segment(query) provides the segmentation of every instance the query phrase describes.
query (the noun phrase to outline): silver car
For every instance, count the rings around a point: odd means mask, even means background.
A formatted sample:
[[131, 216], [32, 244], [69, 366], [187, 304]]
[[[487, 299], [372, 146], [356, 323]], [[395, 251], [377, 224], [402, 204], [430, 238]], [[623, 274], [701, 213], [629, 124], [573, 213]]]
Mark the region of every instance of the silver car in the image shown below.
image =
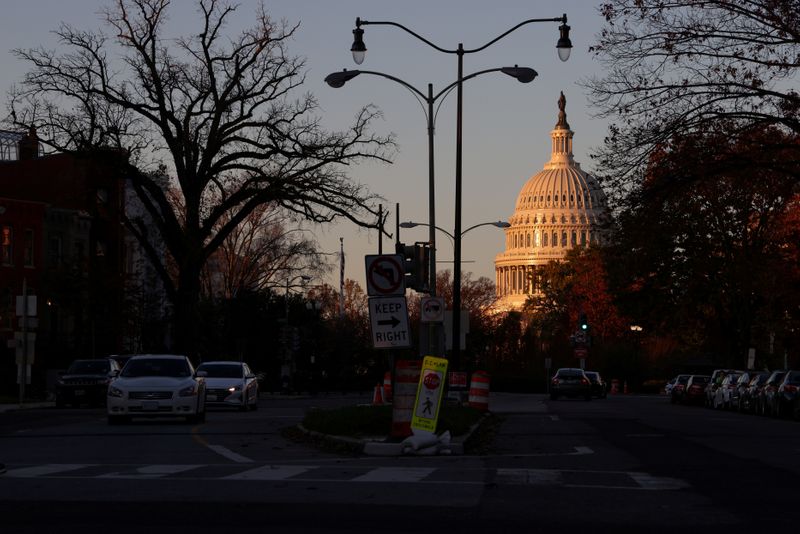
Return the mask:
[[243, 411], [250, 409], [254, 410], [258, 409], [258, 381], [255, 375], [246, 363], [234, 361], [208, 361], [198, 366], [198, 372], [203, 372], [206, 376], [207, 387], [205, 401], [208, 406], [226, 406], [235, 407]]
[[186, 356], [174, 355], [136, 355], [129, 360], [117, 378], [109, 384], [107, 395], [107, 411], [109, 425], [128, 421], [133, 416], [148, 417], [164, 416], [185, 417], [188, 421], [198, 423], [205, 420], [205, 385], [204, 373], [195, 371], [190, 361]]

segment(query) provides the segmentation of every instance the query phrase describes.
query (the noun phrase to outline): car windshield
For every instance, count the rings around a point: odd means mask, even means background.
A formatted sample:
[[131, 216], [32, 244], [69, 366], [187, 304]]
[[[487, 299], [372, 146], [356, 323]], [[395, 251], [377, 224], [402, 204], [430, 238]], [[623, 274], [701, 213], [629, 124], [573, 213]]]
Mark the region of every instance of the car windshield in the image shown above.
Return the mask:
[[68, 374], [107, 374], [110, 369], [110, 365], [108, 361], [100, 360], [92, 361], [94, 360], [80, 360], [72, 363], [66, 372]]
[[689, 379], [689, 375], [683, 375], [679, 377], [678, 376], [677, 384], [685, 384], [687, 383]]
[[563, 371], [563, 370], [558, 372], [557, 376], [560, 378], [569, 379], [578, 379], [583, 377], [583, 373], [582, 372], [570, 371]]
[[710, 381], [710, 377], [704, 376], [696, 376], [692, 379], [693, 384], [705, 384], [709, 382]]
[[132, 359], [126, 365], [121, 376], [126, 377], [160, 376], [165, 377], [187, 377], [191, 375], [191, 370], [186, 360], [182, 359], [152, 358], [144, 359]]
[[203, 364], [198, 367], [198, 371], [205, 371], [210, 378], [242, 378], [243, 374], [242, 367], [238, 364]]
[[800, 384], [800, 372], [791, 372], [788, 377], [787, 377], [785, 382], [788, 384]]

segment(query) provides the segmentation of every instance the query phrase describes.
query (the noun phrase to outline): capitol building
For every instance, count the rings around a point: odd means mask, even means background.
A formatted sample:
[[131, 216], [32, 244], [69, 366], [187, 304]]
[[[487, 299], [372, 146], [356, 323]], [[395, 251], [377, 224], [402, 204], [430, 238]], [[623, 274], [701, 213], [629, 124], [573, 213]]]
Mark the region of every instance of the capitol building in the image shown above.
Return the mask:
[[581, 169], [573, 157], [572, 146], [574, 133], [567, 122], [565, 97], [562, 92], [558, 102], [559, 112], [558, 121], [551, 133], [552, 155], [542, 171], [531, 177], [523, 186], [517, 198], [514, 212], [508, 221], [510, 225], [505, 231], [505, 251], [497, 255], [495, 260], [497, 304], [500, 309], [520, 309], [529, 296], [537, 292], [537, 268], [551, 261], [564, 259], [571, 248], [578, 246], [583, 247], [602, 241], [600, 224], [607, 215], [607, 199], [596, 179]]

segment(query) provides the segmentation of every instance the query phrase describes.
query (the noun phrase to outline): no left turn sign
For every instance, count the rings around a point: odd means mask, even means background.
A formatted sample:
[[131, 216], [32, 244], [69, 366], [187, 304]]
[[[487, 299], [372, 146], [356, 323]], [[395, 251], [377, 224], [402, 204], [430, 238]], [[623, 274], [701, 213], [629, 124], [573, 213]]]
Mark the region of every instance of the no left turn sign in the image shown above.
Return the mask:
[[368, 296], [401, 296], [405, 294], [404, 279], [403, 259], [401, 255], [365, 255], [367, 288]]

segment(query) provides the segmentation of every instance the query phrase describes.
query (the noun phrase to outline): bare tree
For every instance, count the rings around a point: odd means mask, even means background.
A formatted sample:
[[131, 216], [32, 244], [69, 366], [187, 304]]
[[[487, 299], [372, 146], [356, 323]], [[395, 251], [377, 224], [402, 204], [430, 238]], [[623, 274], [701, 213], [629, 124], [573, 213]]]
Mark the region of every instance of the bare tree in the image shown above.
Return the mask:
[[[795, 88], [800, 65], [800, 0], [609, 0], [600, 7], [606, 23], [592, 50], [605, 67], [603, 75], [585, 81], [593, 104], [600, 109], [600, 116], [618, 119], [611, 127], [605, 145], [597, 154], [601, 167], [616, 179], [609, 185], [616, 186], [641, 176], [653, 151], [672, 139], [713, 127], [726, 129], [731, 136], [771, 125], [800, 135], [800, 95]], [[784, 149], [778, 140], [768, 148]]]
[[210, 297], [231, 298], [243, 291], [258, 291], [281, 286], [288, 272], [296, 271], [311, 275], [315, 273], [319, 276], [328, 268], [318, 250], [316, 243], [303, 228], [296, 227], [286, 212], [272, 203], [262, 205], [253, 210], [228, 236], [207, 261], [202, 273], [203, 294]]
[[[364, 107], [347, 132], [325, 131], [314, 114], [318, 105], [311, 94], [296, 94], [305, 80], [303, 60], [288, 55], [287, 43], [298, 27], [272, 21], [261, 6], [251, 28], [232, 38], [224, 34], [226, 23], [235, 8], [219, 0], [199, 0], [200, 28], [193, 36], [173, 38], [164, 35], [169, 0], [118, 0], [104, 15], [113, 37], [64, 25], [57, 30], [63, 52], [41, 49], [15, 50], [16, 55], [33, 66], [12, 97], [11, 116], [17, 126], [36, 126], [52, 149], [67, 151], [93, 151], [93, 157], [128, 156], [119, 163], [120, 175], [129, 180], [157, 227], [178, 273], [174, 280], [140, 221], [129, 221], [129, 229], [138, 237], [164, 281], [168, 295], [174, 304], [177, 348], [194, 354], [201, 272], [207, 260], [259, 206], [270, 203], [315, 223], [324, 223], [342, 217], [362, 226], [376, 226], [376, 197], [346, 176], [345, 167], [364, 159], [386, 160], [393, 147], [392, 138], [373, 135], [368, 129], [377, 112]], [[160, 173], [148, 168], [163, 163], [181, 197], [181, 212], [171, 203]], [[118, 49], [121, 58], [110, 57]]]

